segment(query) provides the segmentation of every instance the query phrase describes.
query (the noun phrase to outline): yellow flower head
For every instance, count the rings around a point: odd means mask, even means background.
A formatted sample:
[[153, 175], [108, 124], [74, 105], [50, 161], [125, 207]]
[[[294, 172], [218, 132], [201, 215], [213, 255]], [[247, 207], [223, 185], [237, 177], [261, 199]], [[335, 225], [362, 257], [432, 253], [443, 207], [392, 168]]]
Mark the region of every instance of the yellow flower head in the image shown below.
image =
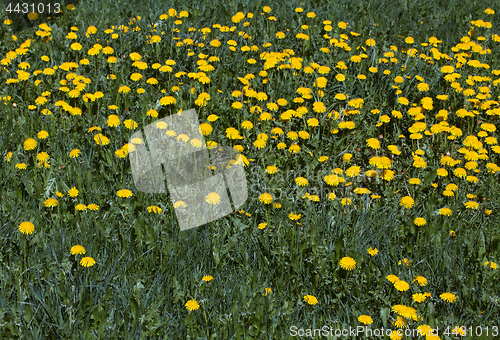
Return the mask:
[[445, 292], [440, 295], [440, 298], [445, 301], [451, 303], [455, 302], [457, 299], [457, 298], [454, 294], [449, 292]]
[[220, 196], [219, 194], [215, 192], [212, 192], [208, 194], [205, 199], [208, 204], [215, 205], [220, 203]]
[[70, 251], [72, 255], [81, 255], [86, 253], [84, 252], [86, 252], [84, 247], [80, 245], [76, 245], [72, 247]]
[[34, 231], [34, 226], [31, 222], [27, 221], [23, 222], [19, 225], [18, 230], [22, 233], [28, 235], [28, 234], [32, 234]]
[[96, 262], [95, 261], [92, 257], [83, 257], [80, 262], [81, 266], [85, 267], [89, 267], [93, 266]]
[[213, 278], [212, 276], [208, 275], [205, 276], [201, 279], [206, 282], [210, 282]]
[[414, 201], [412, 197], [408, 196], [404, 196], [406, 197], [401, 198], [400, 202], [400, 206], [404, 206], [406, 209], [410, 209], [414, 205]]
[[74, 187], [72, 188], [68, 191], [68, 195], [73, 198], [77, 197], [79, 193], [79, 190]]
[[27, 138], [23, 144], [24, 149], [28, 151], [28, 150], [32, 150], [36, 148], [38, 144], [38, 143], [35, 139], [31, 138]]
[[349, 257], [345, 257], [340, 260], [339, 264], [343, 269], [351, 271], [356, 268], [356, 262], [353, 258]]
[[308, 295], [304, 296], [304, 298], [305, 302], [309, 304], [310, 305], [316, 305], [318, 302], [317, 298], [311, 295]]
[[192, 311], [199, 309], [200, 306], [196, 300], [190, 300], [186, 302], [185, 306], [187, 310]]
[[406, 282], [402, 280], [401, 280], [394, 282], [394, 287], [399, 291], [403, 292], [408, 290], [409, 288], [409, 284]]
[[358, 321], [366, 325], [372, 324], [373, 323], [373, 319], [370, 316], [366, 315], [362, 315], [358, 317]]
[[269, 204], [273, 201], [273, 197], [268, 193], [262, 193], [259, 197], [259, 201], [265, 204]]
[[128, 198], [132, 196], [133, 195], [131, 191], [127, 189], [122, 189], [118, 191], [117, 192], [117, 196], [123, 198]]

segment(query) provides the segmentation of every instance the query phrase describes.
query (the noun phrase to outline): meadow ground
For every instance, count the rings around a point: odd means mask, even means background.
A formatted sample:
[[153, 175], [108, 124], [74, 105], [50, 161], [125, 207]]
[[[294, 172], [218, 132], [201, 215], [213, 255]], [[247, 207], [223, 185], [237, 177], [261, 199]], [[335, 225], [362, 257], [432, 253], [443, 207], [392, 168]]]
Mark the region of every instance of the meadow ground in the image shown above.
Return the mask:
[[[500, 335], [498, 273], [499, 245], [500, 147], [498, 143], [500, 64], [499, 8], [490, 1], [400, 0], [286, 2], [282, 4], [246, 0], [192, 3], [184, 1], [83, 1], [60, 3], [61, 13], [49, 13], [48, 1], [43, 0], [45, 13], [34, 14], [5, 0], [0, 16], [0, 189], [0, 337], [6, 339], [282, 339], [342, 334], [342, 330], [364, 326], [379, 333], [357, 333], [357, 338], [411, 339], [403, 331], [421, 329], [423, 339], [492, 339]], [[193, 108], [198, 112], [201, 139], [158, 125], [170, 139], [200, 147], [231, 146], [242, 155], [248, 190], [247, 202], [228, 216], [196, 228], [180, 231], [175, 212], [186, 203], [170, 201], [170, 195], [145, 193], [135, 188], [129, 160], [142, 140], [129, 140], [133, 133], [162, 118]], [[208, 193], [206, 205], [218, 205], [221, 193]]]

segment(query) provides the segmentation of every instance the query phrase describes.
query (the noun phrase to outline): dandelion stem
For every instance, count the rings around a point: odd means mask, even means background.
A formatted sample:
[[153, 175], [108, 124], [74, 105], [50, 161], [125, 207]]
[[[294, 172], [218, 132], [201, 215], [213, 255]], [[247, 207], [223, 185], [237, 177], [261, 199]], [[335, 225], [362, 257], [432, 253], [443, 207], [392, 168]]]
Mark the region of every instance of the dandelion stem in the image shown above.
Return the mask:
[[37, 176], [37, 163], [35, 158], [35, 154], [33, 154], [34, 169], [35, 179]]
[[203, 304], [203, 310], [205, 321], [207, 337], [207, 339], [210, 339], [210, 335], [209, 330], [208, 321], [206, 313], [205, 307]]
[[26, 248], [27, 248], [26, 241], [26, 237], [23, 237], [23, 259], [24, 257], [23, 266], [23, 272], [27, 271], [26, 270], [27, 253]]

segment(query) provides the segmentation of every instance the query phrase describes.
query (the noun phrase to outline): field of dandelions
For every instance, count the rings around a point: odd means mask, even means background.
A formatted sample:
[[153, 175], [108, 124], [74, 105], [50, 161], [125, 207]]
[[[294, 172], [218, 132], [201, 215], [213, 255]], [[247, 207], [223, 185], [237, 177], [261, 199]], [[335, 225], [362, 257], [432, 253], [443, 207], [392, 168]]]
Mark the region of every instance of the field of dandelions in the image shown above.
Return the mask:
[[[405, 339], [491, 339], [500, 333], [498, 273], [499, 250], [500, 146], [498, 142], [500, 66], [500, 9], [483, 0], [464, 5], [459, 1], [349, 1], [276, 4], [245, 0], [191, 4], [183, 1], [83, 1], [61, 4], [62, 12], [54, 15], [0, 11], [0, 189], [0, 338], [5, 339], [261, 339], [326, 338], [350, 327], [392, 330], [370, 338]], [[171, 203], [169, 194], [147, 194], [135, 189], [128, 155], [136, 150], [130, 135], [157, 120], [195, 108], [207, 147], [232, 146], [243, 156], [249, 195], [245, 204], [232, 214], [206, 225], [181, 232], [174, 213], [184, 202]], [[169, 135], [185, 143], [197, 142], [159, 125]], [[211, 192], [205, 203], [218, 204], [220, 195]], [[415, 337], [405, 335], [406, 329], [424, 333]]]

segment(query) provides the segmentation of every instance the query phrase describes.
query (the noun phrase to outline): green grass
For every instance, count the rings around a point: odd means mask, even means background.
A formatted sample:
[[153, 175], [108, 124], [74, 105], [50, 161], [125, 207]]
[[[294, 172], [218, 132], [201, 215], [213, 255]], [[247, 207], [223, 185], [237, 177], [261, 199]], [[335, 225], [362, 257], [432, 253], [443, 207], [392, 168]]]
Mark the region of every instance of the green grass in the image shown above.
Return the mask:
[[[490, 327], [486, 338], [492, 338], [500, 316], [498, 302], [498, 270], [484, 266], [485, 261], [499, 261], [498, 211], [499, 199], [498, 171], [488, 172], [486, 163], [500, 164], [497, 150], [480, 137], [489, 158], [477, 160], [477, 184], [453, 175], [453, 170], [469, 162], [460, 151], [467, 136], [479, 134], [482, 122], [498, 126], [497, 101], [488, 108], [476, 107], [445, 80], [441, 67], [452, 64], [464, 90], [491, 86], [491, 100], [498, 100], [498, 44], [491, 36], [498, 33], [499, 16], [484, 13], [490, 1], [358, 1], [314, 1], [303, 5], [295, 0], [282, 5], [260, 1], [189, 2], [131, 1], [78, 1], [75, 11], [67, 11], [47, 22], [51, 29], [50, 42], [36, 35], [41, 18], [19, 32], [3, 22], [0, 27], [0, 60], [28, 39], [33, 39], [26, 53], [0, 65], [0, 118], [0, 188], [0, 337], [10, 339], [289, 339], [292, 326], [311, 329], [329, 326], [342, 329], [360, 326], [359, 315], [370, 315], [374, 321], [370, 328], [395, 328], [393, 306], [401, 304], [415, 308], [420, 320], [406, 320], [412, 329], [424, 324], [443, 330], [458, 326], [472, 327], [473, 336], [477, 326]], [[250, 163], [245, 168], [250, 198], [240, 210], [212, 223], [181, 232], [168, 194], [149, 194], [136, 191], [128, 158], [115, 157], [134, 132], [123, 125], [128, 118], [138, 123], [138, 130], [160, 118], [194, 107], [204, 124], [211, 113], [219, 116], [206, 140], [229, 146], [241, 145]], [[434, 108], [424, 112], [427, 129], [440, 122], [435, 116], [441, 110], [449, 110], [448, 123], [463, 132], [454, 140], [447, 131], [412, 140], [408, 129], [415, 121], [407, 112], [412, 103], [420, 105], [422, 97], [432, 97]], [[471, 20], [491, 21], [492, 28], [474, 27], [473, 40], [482, 35], [486, 41], [474, 40], [492, 53], [466, 56], [488, 64], [491, 68], [457, 67], [458, 52], [451, 49], [470, 32]], [[291, 69], [273, 67], [263, 76], [262, 51], [282, 52], [289, 48], [303, 61], [298, 76]], [[266, 101], [245, 97], [242, 110], [232, 110], [232, 93], [245, 87], [238, 78], [251, 73], [250, 86], [269, 95]], [[373, 156], [392, 158], [393, 180], [365, 176]], [[200, 53], [220, 58], [207, 73], [211, 82], [205, 85], [187, 75], [177, 79], [176, 72], [199, 72]], [[72, 72], [91, 80], [77, 98], [69, 98], [59, 82]], [[328, 186], [323, 179], [338, 167], [344, 172], [353, 164], [361, 166], [361, 176], [340, 175], [352, 185]], [[358, 114], [335, 118], [335, 112], [345, 115], [346, 103], [333, 98], [340, 92], [365, 101]], [[422, 46], [432, 35], [443, 41], [436, 48], [451, 58], [427, 61], [417, 54], [432, 56], [431, 47]], [[57, 70], [53, 76], [32, 72], [88, 58], [90, 62], [71, 71]], [[95, 57], [86, 54], [95, 43], [112, 46], [118, 63], [108, 63], [102, 51]], [[158, 18], [170, 8], [190, 12], [180, 25]], [[293, 155], [287, 150], [293, 142], [285, 136], [290, 131], [308, 131], [308, 139], [297, 138], [301, 151]], [[8, 84], [7, 80], [16, 77], [20, 62], [29, 62], [29, 80]], [[351, 51], [330, 44], [325, 34], [335, 38], [348, 33]], [[282, 121], [281, 113], [302, 106], [309, 108], [305, 116]], [[302, 104], [292, 102], [300, 86], [312, 89], [313, 97]], [[409, 291], [399, 292], [386, 278], [392, 274], [410, 284]], [[255, 14], [248, 27], [230, 20], [239, 11]], [[71, 50], [67, 33], [76, 25], [81, 51]], [[133, 67], [129, 54], [138, 52], [149, 67], [143, 71]], [[330, 67], [328, 74], [302, 72], [311, 62]], [[110, 144], [97, 146], [91, 126], [99, 126]], [[147, 43], [152, 23], [156, 25], [163, 41], [155, 45]], [[60, 100], [81, 109], [82, 115], [73, 115], [54, 104]], [[412, 154], [423, 150], [426, 168], [413, 167]], [[313, 84], [319, 75], [328, 79], [322, 99]], [[50, 167], [37, 167], [36, 156], [42, 151], [50, 155]], [[349, 256], [357, 262], [354, 271], [343, 270], [338, 261]], [[236, 127], [245, 138], [237, 141], [225, 138], [227, 128]], [[17, 228], [26, 220], [36, 226], [32, 235], [22, 235]], [[275, 113], [265, 106], [284, 97], [289, 104]], [[408, 35], [414, 38], [417, 58], [404, 53]], [[175, 60], [171, 74], [151, 68], [168, 60]], [[258, 202], [260, 194], [269, 192], [280, 208]], [[260, 132], [270, 136], [264, 149], [252, 146]], [[463, 162], [453, 167], [439, 163], [446, 153]], [[409, 210], [398, 205], [403, 196], [412, 196], [416, 204]], [[173, 37], [201, 42], [206, 45], [177, 46]], [[271, 113], [274, 120], [260, 121], [255, 105]], [[206, 106], [196, 106], [195, 99], [204, 91], [211, 97]], [[374, 151], [365, 144], [368, 138], [378, 138], [383, 148]], [[449, 182], [459, 185], [454, 197], [442, 196]], [[46, 91], [50, 91], [47, 104], [28, 108]], [[428, 292], [432, 295], [420, 304], [413, 301], [411, 294]], [[439, 297], [443, 292], [454, 292], [458, 301], [449, 304]], [[163, 106], [156, 101], [167, 95], [176, 97], [176, 104]], [[394, 45], [396, 62], [379, 62]], [[79, 262], [85, 256], [93, 257], [97, 264], [86, 269]], [[38, 140], [35, 150], [25, 150], [23, 144], [28, 137]], [[83, 94], [101, 91], [104, 97], [84, 102]], [[294, 38], [307, 22], [309, 41]], [[72, 255], [69, 249], [78, 244], [85, 247], [86, 255]], [[98, 204], [98, 211], [74, 209], [77, 204]], [[112, 113], [122, 121], [117, 128], [105, 124]], [[235, 32], [220, 32], [213, 24], [236, 26]], [[399, 95], [393, 87], [396, 75], [404, 76]], [[130, 189], [134, 195], [126, 199], [116, 196], [119, 189]], [[475, 116], [460, 119], [455, 112], [463, 107]], [[201, 307], [189, 312], [184, 305], [193, 298]], [[342, 120], [354, 121], [354, 130], [338, 128]], [[431, 88], [426, 92], [418, 91], [419, 75]], [[43, 207], [47, 198], [58, 198], [58, 207]], [[411, 281], [422, 275], [429, 281], [424, 288]], [[326, 112], [314, 112], [314, 101], [324, 102]], [[305, 176], [310, 185], [299, 188], [294, 179]], [[113, 39], [103, 31], [114, 26], [119, 38]], [[349, 60], [365, 51], [367, 56], [360, 64]], [[90, 25], [97, 26], [97, 33], [86, 38], [85, 32]], [[303, 296], [314, 295], [319, 304], [308, 305]], [[437, 211], [446, 206], [454, 212], [448, 218]], [[395, 144], [402, 153], [394, 156], [386, 146]], [[273, 176], [264, 171], [271, 164], [280, 169]], [[274, 127], [281, 127], [286, 134], [272, 138]], [[134, 71], [145, 77], [136, 83], [129, 78]], [[467, 201], [479, 202], [479, 209], [464, 208]], [[490, 78], [466, 83], [471, 74]], [[246, 119], [255, 125], [250, 131], [240, 127]], [[160, 206], [162, 214], [147, 213], [150, 206]], [[426, 226], [414, 226], [416, 217], [426, 218]], [[354, 188], [368, 188], [372, 194], [355, 194]], [[390, 116], [390, 122], [377, 126], [382, 114]], [[73, 186], [80, 190], [77, 198], [67, 196]], [[324, 30], [323, 20], [332, 20], [332, 31]], [[346, 152], [354, 155], [349, 165], [341, 158]], [[340, 59], [348, 65], [347, 71], [335, 68]], [[229, 51], [229, 39], [237, 41], [237, 51]], [[345, 31], [336, 26], [339, 20], [350, 23]], [[122, 84], [131, 87], [131, 93], [118, 93]], [[151, 108], [159, 111], [158, 119], [146, 115]], [[216, 37], [223, 43], [217, 49], [209, 45]], [[259, 51], [239, 51], [244, 46], [258, 46]], [[408, 108], [397, 101], [401, 95], [409, 99]], [[82, 151], [76, 159], [68, 156], [73, 148]], [[437, 176], [437, 168], [449, 170], [449, 176]], [[319, 196], [320, 202], [307, 200], [306, 193]], [[272, 6], [271, 14], [261, 15], [264, 5]], [[310, 118], [319, 119], [317, 128], [307, 125]], [[159, 80], [157, 86], [145, 83], [150, 76]], [[407, 183], [413, 177], [421, 179], [420, 186]], [[371, 247], [380, 250], [373, 258], [366, 250]], [[36, 136], [42, 129], [49, 133], [45, 140]], [[370, 37], [377, 42], [372, 48], [364, 43]], [[211, 27], [205, 40], [199, 29]], [[339, 72], [347, 76], [343, 83], [335, 79]], [[290, 214], [301, 214], [300, 221], [291, 221]], [[391, 114], [392, 110], [402, 111], [401, 120]], [[284, 31], [286, 39], [276, 39], [277, 31]], [[15, 169], [20, 162], [28, 165], [26, 170]], [[458, 338], [440, 333], [441, 340]], [[287, 144], [284, 150], [276, 148], [279, 141]], [[207, 274], [214, 278], [208, 283], [201, 279]], [[131, 27], [127, 33], [120, 30], [119, 25]], [[2, 22], [10, 15], [0, 12]], [[447, 94], [446, 102], [435, 98]], [[412, 265], [398, 264], [406, 258]], [[327, 199], [334, 189], [336, 199]], [[53, 114], [41, 114], [47, 107]], [[497, 130], [487, 134], [498, 138]], [[363, 72], [365, 81], [355, 77]], [[351, 205], [341, 204], [349, 197]], [[302, 5], [303, 14], [294, 10]], [[267, 223], [263, 231], [256, 226]], [[273, 293], [264, 295], [268, 286]]]

